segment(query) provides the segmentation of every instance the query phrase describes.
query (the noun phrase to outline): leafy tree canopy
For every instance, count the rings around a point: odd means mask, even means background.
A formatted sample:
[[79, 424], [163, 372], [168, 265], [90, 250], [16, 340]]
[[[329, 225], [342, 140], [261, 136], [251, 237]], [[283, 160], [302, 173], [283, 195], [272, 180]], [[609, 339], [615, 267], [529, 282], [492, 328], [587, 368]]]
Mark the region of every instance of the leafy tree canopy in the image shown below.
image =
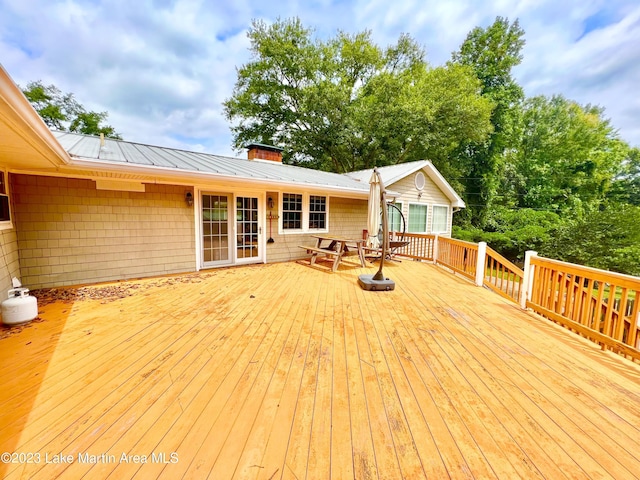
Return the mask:
[[610, 199], [622, 203], [628, 203], [633, 205], [640, 206], [640, 148], [633, 148], [628, 151], [627, 158], [620, 164], [620, 169], [613, 182], [609, 194]]
[[604, 198], [627, 153], [627, 146], [619, 138], [608, 120], [603, 117], [603, 109], [590, 105], [582, 106], [559, 95], [549, 97], [540, 96], [527, 99], [523, 106], [521, 138], [514, 159], [516, 174], [511, 178], [515, 183], [514, 188], [518, 206], [563, 212], [591, 204], [598, 205]]
[[64, 93], [54, 85], [45, 86], [42, 81], [28, 82], [23, 93], [46, 124], [52, 129], [94, 135], [102, 133], [109, 138], [122, 139], [112, 126], [101, 124], [108, 118], [108, 113], [87, 111], [74, 97], [72, 93]]
[[640, 276], [640, 207], [627, 204], [609, 204], [602, 210], [595, 210], [580, 218], [571, 218], [566, 221], [543, 250], [542, 253], [565, 261], [633, 275]]
[[249, 33], [253, 60], [240, 68], [233, 95], [224, 104], [226, 116], [233, 123], [234, 147], [238, 149], [251, 142], [276, 144], [285, 148], [284, 158], [287, 163], [303, 163], [307, 166], [341, 172], [426, 158], [444, 160], [462, 142], [471, 138], [481, 142], [492, 129], [489, 119], [492, 103], [479, 95], [481, 87], [470, 68], [460, 65], [430, 69], [424, 59], [424, 50], [408, 35], [402, 35], [395, 44], [383, 50], [373, 43], [369, 32], [350, 34], [341, 32], [326, 41], [313, 38], [311, 29], [303, 27], [299, 19], [288, 19], [270, 25], [255, 20]]
[[524, 45], [524, 31], [520, 28], [518, 19], [511, 24], [507, 18], [497, 17], [493, 24], [486, 28], [476, 27], [468, 35], [458, 51], [454, 52], [450, 64], [459, 64], [469, 66], [481, 83], [482, 95], [494, 104], [491, 116], [492, 132], [483, 142], [470, 138], [457, 152], [455, 161], [466, 171], [463, 193], [468, 204], [467, 221], [480, 228], [486, 220], [487, 209], [492, 205], [499, 184], [500, 172], [504, 167], [507, 154], [513, 147], [514, 134], [517, 130], [519, 105], [524, 97], [523, 91], [512, 76], [512, 69], [522, 61], [521, 51]]

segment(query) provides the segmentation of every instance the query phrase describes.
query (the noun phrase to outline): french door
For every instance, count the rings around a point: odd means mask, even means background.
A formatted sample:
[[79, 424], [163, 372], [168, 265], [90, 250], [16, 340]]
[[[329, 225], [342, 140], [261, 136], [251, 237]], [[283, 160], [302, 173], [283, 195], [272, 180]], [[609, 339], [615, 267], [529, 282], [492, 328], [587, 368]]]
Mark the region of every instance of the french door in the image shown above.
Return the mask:
[[236, 196], [236, 263], [247, 263], [254, 262], [261, 257], [261, 248], [260, 244], [261, 230], [259, 222], [259, 199], [255, 197]]
[[233, 259], [231, 247], [232, 245], [229, 224], [231, 216], [230, 207], [230, 195], [226, 194], [202, 194], [202, 264], [207, 267], [212, 266], [229, 264], [233, 263]]
[[261, 203], [259, 197], [212, 193], [203, 193], [201, 197], [202, 213], [202, 267], [209, 267], [232, 264], [255, 263], [263, 260], [262, 231], [261, 220]]

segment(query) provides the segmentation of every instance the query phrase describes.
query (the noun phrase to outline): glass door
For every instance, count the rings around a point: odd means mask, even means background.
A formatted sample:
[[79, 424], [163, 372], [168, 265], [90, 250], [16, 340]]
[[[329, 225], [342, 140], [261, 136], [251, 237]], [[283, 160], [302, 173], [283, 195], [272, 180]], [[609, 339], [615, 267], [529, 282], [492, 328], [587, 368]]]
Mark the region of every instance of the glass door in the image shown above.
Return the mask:
[[259, 199], [255, 197], [236, 196], [236, 256], [238, 264], [239, 263], [261, 260], [261, 252], [260, 239], [261, 229], [259, 225]]
[[231, 246], [229, 231], [229, 212], [230, 208], [229, 195], [225, 194], [202, 194], [202, 254], [203, 266], [211, 266], [232, 263]]

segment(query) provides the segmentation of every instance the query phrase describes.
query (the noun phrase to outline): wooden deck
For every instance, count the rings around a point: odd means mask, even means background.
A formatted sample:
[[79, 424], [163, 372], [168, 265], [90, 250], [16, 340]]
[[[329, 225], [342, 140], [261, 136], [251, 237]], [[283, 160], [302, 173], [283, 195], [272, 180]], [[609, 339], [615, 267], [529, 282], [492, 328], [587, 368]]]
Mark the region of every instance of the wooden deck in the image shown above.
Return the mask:
[[0, 477], [41, 479], [68, 478], [350, 479], [491, 478], [637, 478], [640, 473], [640, 366], [609, 353], [540, 317], [526, 313], [491, 291], [477, 287], [434, 266], [407, 260], [389, 264], [384, 271], [397, 283], [393, 292], [364, 292], [357, 287], [356, 275], [375, 271], [341, 264], [337, 273], [294, 263], [232, 268], [195, 275], [119, 284], [125, 299], [87, 299], [41, 306], [41, 320], [17, 331], [1, 331], [0, 452], [15, 453], [0, 468]]

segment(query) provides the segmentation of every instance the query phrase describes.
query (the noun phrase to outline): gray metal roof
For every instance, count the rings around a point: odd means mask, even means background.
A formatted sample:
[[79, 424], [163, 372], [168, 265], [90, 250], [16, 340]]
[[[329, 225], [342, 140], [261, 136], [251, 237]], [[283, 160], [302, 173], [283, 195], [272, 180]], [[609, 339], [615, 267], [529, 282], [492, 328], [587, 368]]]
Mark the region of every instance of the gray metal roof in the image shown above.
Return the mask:
[[[431, 162], [427, 160], [420, 160], [401, 164], [379, 167], [377, 169], [386, 187], [404, 178], [408, 175], [426, 166], [431, 164]], [[348, 173], [347, 175], [362, 182], [368, 182], [374, 169], [367, 169]]]
[[369, 189], [368, 178], [363, 182], [346, 175], [282, 164], [276, 162], [229, 157], [147, 145], [106, 138], [104, 147], [100, 148], [100, 137], [74, 133], [56, 131], [52, 132], [62, 146], [72, 158], [90, 162], [95, 161], [96, 165], [107, 163], [111, 165], [139, 166], [162, 169], [165, 174], [173, 169], [176, 173], [190, 172], [209, 175], [213, 178], [218, 176], [257, 181], [270, 181], [276, 185], [280, 183], [288, 185], [297, 184], [364, 193], [368, 193]]

